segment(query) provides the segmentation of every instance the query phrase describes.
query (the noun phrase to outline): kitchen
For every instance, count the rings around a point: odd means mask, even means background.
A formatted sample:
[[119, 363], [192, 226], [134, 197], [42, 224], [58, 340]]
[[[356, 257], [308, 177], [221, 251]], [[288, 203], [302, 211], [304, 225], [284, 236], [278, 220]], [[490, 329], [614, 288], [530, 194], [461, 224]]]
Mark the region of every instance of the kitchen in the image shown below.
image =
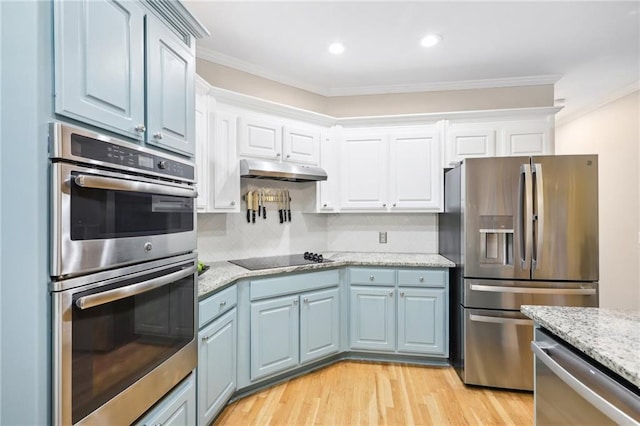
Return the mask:
[[[46, 140], [52, 108], [50, 98], [42, 93], [52, 93], [51, 69], [52, 53], [49, 44], [52, 24], [50, 6], [41, 2], [3, 2], [0, 11], [2, 22], [2, 124], [2, 284], [0, 296], [1, 308], [1, 399], [0, 415], [3, 423], [46, 424], [48, 420], [49, 335], [47, 326], [51, 314], [48, 295], [43, 289], [48, 279], [48, 182]], [[598, 153], [600, 163], [600, 307], [638, 309], [638, 208], [637, 83], [623, 78], [616, 87], [601, 95], [599, 107], [579, 118], [562, 123], [555, 121], [555, 154]], [[265, 247], [276, 246], [281, 253], [306, 251], [302, 232], [309, 232], [318, 251], [344, 251], [437, 252], [437, 222], [435, 214], [416, 215], [340, 214], [326, 216], [303, 214], [298, 209], [290, 224], [291, 228], [267, 221], [275, 230], [257, 234], [258, 223], [247, 241], [235, 233], [250, 229], [240, 214], [202, 215], [198, 217], [202, 253], [207, 261], [253, 256]], [[261, 93], [271, 92], [283, 97], [296, 89], [258, 79], [264, 86]], [[367, 115], [364, 102], [353, 105], [357, 99], [351, 99], [353, 115]], [[501, 89], [484, 89], [483, 95], [500, 100]], [[417, 235], [425, 242], [416, 248], [405, 235]], [[198, 74], [207, 76], [207, 64], [201, 59], [198, 65]], [[388, 245], [377, 243], [380, 231], [387, 231]], [[218, 248], [224, 245], [235, 251], [228, 257]], [[308, 194], [307, 189], [293, 196], [296, 203]], [[237, 73], [226, 81], [231, 85], [245, 74]], [[516, 96], [520, 99], [532, 99], [532, 89], [523, 89], [528, 96]], [[232, 72], [220, 66], [208, 65], [220, 73]], [[548, 105], [552, 105], [553, 95], [545, 92]], [[619, 185], [621, 179], [632, 181], [632, 185]], [[523, 106], [509, 103], [501, 107]], [[285, 103], [281, 97], [271, 101]], [[249, 87], [246, 79], [239, 85]], [[630, 9], [638, 3], [626, 3]], [[221, 87], [223, 82], [209, 81]], [[637, 19], [637, 12], [628, 19]]]

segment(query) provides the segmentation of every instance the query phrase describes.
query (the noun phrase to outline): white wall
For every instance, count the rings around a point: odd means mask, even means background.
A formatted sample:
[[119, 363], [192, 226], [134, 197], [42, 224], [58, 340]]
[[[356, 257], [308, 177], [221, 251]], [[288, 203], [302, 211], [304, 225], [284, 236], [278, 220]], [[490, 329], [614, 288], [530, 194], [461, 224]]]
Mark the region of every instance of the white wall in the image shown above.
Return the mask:
[[599, 155], [599, 189], [600, 279], [600, 306], [606, 308], [623, 308], [640, 309], [640, 148], [640, 92], [636, 91], [587, 114], [556, 127], [555, 140], [557, 154], [582, 154], [595, 153]]

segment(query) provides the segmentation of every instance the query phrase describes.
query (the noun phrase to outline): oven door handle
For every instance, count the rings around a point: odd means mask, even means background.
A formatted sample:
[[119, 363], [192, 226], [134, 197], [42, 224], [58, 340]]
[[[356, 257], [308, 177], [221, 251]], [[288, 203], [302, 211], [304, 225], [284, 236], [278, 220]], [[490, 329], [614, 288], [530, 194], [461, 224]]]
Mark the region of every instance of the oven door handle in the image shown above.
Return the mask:
[[96, 189], [113, 190], [147, 193], [172, 196], [195, 198], [197, 197], [197, 191], [190, 189], [174, 187], [166, 185], [130, 180], [99, 176], [80, 174], [75, 177], [74, 181], [78, 186], [83, 187]]
[[153, 290], [194, 274], [197, 270], [196, 266], [192, 266], [185, 269], [171, 273], [167, 275], [145, 281], [127, 286], [85, 296], [78, 298], [75, 303], [78, 308], [82, 310], [105, 304], [122, 299]]

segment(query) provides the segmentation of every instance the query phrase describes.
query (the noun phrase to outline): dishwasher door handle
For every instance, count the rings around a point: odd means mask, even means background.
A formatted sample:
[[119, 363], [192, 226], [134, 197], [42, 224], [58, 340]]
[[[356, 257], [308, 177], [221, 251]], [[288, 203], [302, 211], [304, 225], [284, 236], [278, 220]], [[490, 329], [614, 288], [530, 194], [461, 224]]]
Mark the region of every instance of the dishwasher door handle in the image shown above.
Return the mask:
[[531, 348], [538, 360], [546, 366], [561, 380], [601, 412], [617, 424], [637, 424], [638, 422], [612, 404], [600, 395], [592, 390], [584, 383], [575, 377], [553, 358], [554, 355], [562, 359], [562, 362], [574, 369], [587, 372], [589, 377], [601, 388], [607, 392], [618, 397], [624, 398], [626, 390], [621, 385], [617, 385], [614, 381], [591, 365], [557, 344], [552, 344], [548, 346], [541, 346], [535, 341], [531, 343]]

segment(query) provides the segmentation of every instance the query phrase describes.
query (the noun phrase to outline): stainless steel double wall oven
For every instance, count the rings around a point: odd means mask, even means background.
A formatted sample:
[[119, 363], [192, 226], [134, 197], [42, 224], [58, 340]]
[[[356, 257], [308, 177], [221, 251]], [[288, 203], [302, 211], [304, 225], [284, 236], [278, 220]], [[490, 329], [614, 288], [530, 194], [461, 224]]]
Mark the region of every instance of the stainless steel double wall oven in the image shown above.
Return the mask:
[[131, 424], [194, 370], [197, 362], [196, 325], [197, 283], [196, 223], [194, 164], [186, 160], [144, 148], [134, 144], [59, 123], [52, 123], [50, 131], [52, 247], [51, 252], [51, 274], [53, 366], [53, 423], [57, 425], [80, 424]]

